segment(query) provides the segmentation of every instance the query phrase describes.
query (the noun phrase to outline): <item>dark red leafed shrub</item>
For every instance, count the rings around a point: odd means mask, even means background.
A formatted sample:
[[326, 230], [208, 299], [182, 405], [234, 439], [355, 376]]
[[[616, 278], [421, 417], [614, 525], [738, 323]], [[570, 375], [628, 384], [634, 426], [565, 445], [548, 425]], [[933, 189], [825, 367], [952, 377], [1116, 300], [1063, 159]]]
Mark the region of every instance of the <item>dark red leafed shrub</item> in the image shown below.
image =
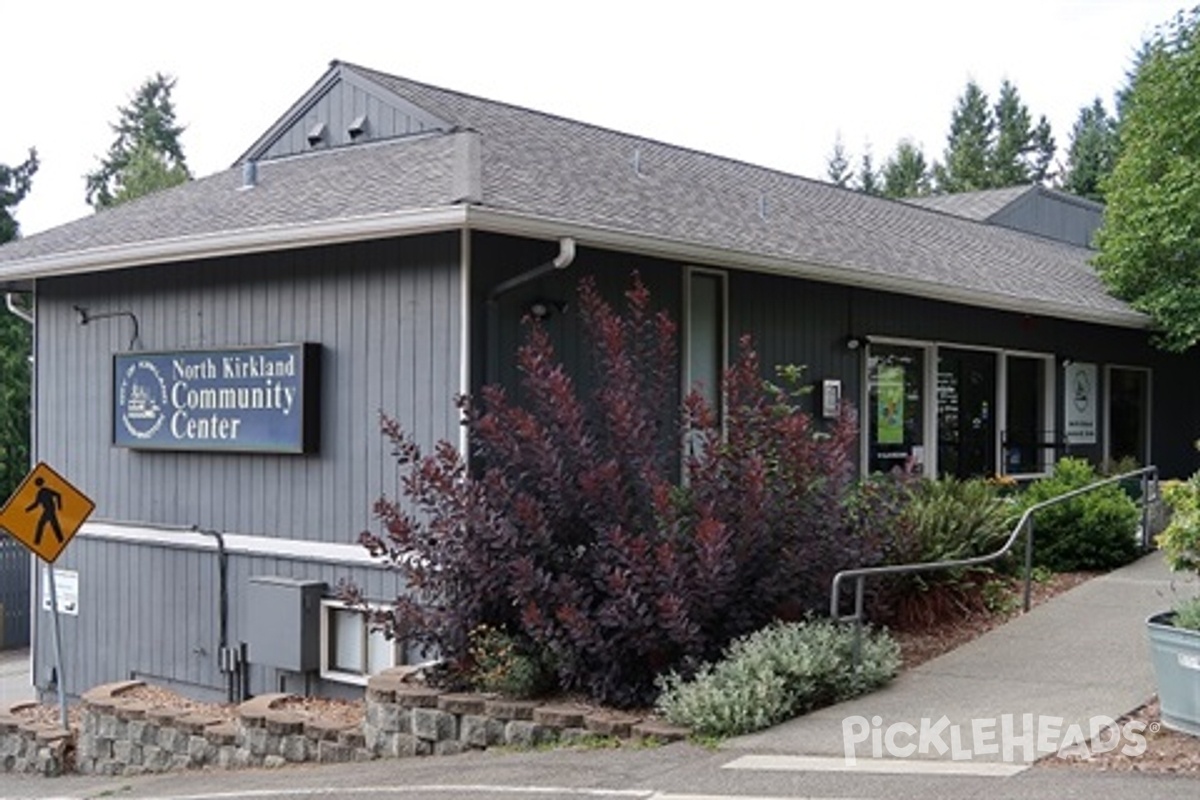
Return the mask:
[[857, 489], [852, 454], [857, 442], [854, 415], [848, 408], [827, 432], [798, 408], [795, 387], [765, 384], [750, 340], [742, 339], [738, 360], [725, 377], [725, 426], [696, 392], [679, 403], [675, 324], [663, 312], [652, 313], [649, 293], [635, 276], [622, 314], [613, 310], [586, 279], [579, 289], [584, 333], [592, 346], [596, 389], [584, 397], [557, 359], [547, 333], [533, 322], [518, 355], [523, 403], [517, 406], [500, 387], [485, 387], [477, 401], [461, 400], [475, 459], [469, 468], [454, 446], [444, 442], [424, 455], [394, 420], [384, 417], [383, 430], [404, 470], [399, 498], [383, 498], [374, 506], [383, 534], [363, 533], [363, 545], [404, 573], [411, 593], [375, 620], [392, 633], [435, 646], [453, 660], [468, 653], [468, 632], [483, 623], [518, 638], [556, 667], [561, 686], [619, 706], [646, 703], [653, 698], [655, 676], [669, 669], [685, 672], [702, 661], [715, 659], [730, 641], [781, 617], [794, 618], [825, 607], [830, 579], [837, 569], [879, 561], [894, 508]]

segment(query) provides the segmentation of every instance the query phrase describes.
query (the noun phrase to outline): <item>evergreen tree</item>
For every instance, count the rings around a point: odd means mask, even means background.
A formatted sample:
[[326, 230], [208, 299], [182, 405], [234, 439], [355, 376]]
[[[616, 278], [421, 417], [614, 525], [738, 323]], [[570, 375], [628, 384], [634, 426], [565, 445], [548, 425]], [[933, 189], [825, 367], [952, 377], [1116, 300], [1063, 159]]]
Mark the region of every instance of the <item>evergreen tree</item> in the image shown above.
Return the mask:
[[858, 172], [856, 189], [866, 194], [876, 196], [882, 194], [882, 188], [879, 174], [874, 166], [872, 157], [869, 150], [862, 155], [860, 168]]
[[0, 245], [18, 237], [20, 227], [13, 214], [13, 210], [30, 191], [32, 178], [39, 166], [39, 162], [36, 149], [31, 148], [26, 160], [13, 168], [0, 162]]
[[1054, 159], [1057, 147], [1056, 141], [1053, 135], [1049, 122], [1043, 114], [1033, 132], [1031, 145], [1032, 149], [1031, 178], [1033, 182], [1042, 183], [1052, 178], [1049, 168]]
[[1091, 105], [1082, 107], [1072, 130], [1062, 182], [1063, 190], [1087, 198], [1101, 202], [1105, 200], [1103, 182], [1113, 170], [1118, 152], [1117, 121], [1107, 113], [1102, 101], [1097, 97]]
[[185, 128], [177, 124], [171, 94], [176, 80], [158, 73], [137, 89], [129, 105], [118, 108], [119, 121], [111, 127], [117, 136], [97, 169], [86, 176], [86, 201], [98, 210], [186, 181], [190, 176], [179, 139]]
[[1043, 115], [1034, 127], [1029, 110], [1021, 100], [1017, 88], [1006, 79], [1002, 84], [1000, 94], [994, 109], [994, 116], [997, 135], [990, 156], [990, 181], [993, 186], [1000, 187], [1042, 182], [1046, 177], [1049, 166], [1053, 159], [1056, 145], [1049, 123]]
[[884, 165], [882, 172], [883, 195], [894, 198], [900, 198], [926, 195], [930, 193], [930, 171], [923, 152], [909, 140], [903, 140], [898, 144], [895, 152]]
[[934, 166], [938, 190], [947, 193], [971, 191], [993, 187], [990, 171], [992, 146], [994, 140], [995, 122], [987, 96], [972, 79], [960, 97], [952, 114], [950, 130], [942, 163]]
[[832, 153], [827, 159], [826, 173], [830, 182], [840, 187], [846, 187], [854, 177], [854, 173], [849, 167], [849, 159], [844, 147], [840, 132], [836, 137]]
[[1030, 182], [1030, 169], [1025, 159], [1032, 136], [1032, 122], [1028, 109], [1021, 101], [1015, 86], [1006, 79], [1002, 84], [999, 97], [994, 108], [996, 135], [995, 143], [989, 154], [990, 183], [995, 186], [1007, 186], [1023, 184]]

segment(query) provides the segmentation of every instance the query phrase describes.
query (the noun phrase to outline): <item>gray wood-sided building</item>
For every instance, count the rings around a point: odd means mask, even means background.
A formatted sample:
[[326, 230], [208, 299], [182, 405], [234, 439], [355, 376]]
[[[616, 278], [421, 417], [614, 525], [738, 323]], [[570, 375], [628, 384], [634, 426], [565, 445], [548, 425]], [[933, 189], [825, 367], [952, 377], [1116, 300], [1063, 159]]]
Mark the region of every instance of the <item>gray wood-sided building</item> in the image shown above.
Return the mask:
[[[680, 324], [681, 384], [715, 393], [739, 336], [751, 334], [764, 364], [803, 364], [816, 390], [808, 397], [818, 418], [844, 400], [859, 409], [863, 470], [887, 469], [911, 460], [930, 474], [1033, 476], [1068, 452], [1099, 462], [1128, 457], [1180, 476], [1195, 469], [1200, 410], [1196, 355], [1168, 355], [1153, 348], [1149, 320], [1108, 294], [1088, 263], [1101, 208], [1036, 186], [914, 204], [876, 198], [780, 172], [337, 62], [227, 170], [0, 247], [0, 290], [26, 294], [35, 312], [35, 453], [94, 499], [97, 511], [55, 565], [73, 606], [62, 614], [67, 688], [72, 695], [103, 681], [144, 677], [210, 700], [276, 690], [333, 694], [352, 691], [368, 673], [408, 655], [373, 634], [333, 600], [339, 580], [355, 580], [373, 600], [388, 601], [404, 588], [356, 543], [378, 496], [395, 493], [396, 469], [377, 427], [381, 410], [393, 415], [427, 447], [442, 438], [465, 445], [453, 398], [491, 381], [512, 382], [522, 316], [541, 314], [570, 364], [583, 352], [573, 302], [579, 277], [590, 275], [616, 298], [636, 271]], [[35, 682], [45, 690], [55, 678], [47, 612], [37, 604], [33, 650]]]

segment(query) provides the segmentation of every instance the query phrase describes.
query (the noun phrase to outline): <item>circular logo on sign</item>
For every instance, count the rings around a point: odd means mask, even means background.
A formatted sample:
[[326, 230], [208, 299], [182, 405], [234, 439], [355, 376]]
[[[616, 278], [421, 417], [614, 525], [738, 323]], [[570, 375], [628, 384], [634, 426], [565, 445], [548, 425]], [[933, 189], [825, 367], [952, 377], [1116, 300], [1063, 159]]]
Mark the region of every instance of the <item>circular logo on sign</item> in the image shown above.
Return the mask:
[[165, 419], [164, 408], [167, 404], [167, 390], [165, 382], [154, 363], [147, 360], [140, 360], [129, 366], [123, 374], [118, 399], [122, 422], [130, 435], [139, 439], [150, 439], [159, 431]]
[[1090, 405], [1091, 399], [1091, 384], [1087, 373], [1081, 371], [1077, 371], [1074, 377], [1074, 386], [1073, 401], [1076, 409], [1081, 412], [1086, 411]]

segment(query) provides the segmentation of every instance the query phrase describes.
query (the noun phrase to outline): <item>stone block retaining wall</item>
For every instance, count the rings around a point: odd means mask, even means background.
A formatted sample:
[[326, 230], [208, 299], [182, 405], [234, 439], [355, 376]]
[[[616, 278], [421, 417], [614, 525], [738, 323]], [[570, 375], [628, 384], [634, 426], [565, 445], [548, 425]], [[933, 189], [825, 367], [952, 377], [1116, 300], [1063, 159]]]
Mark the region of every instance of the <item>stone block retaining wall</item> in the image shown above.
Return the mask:
[[424, 686], [406, 683], [403, 671], [389, 672], [370, 678], [365, 697], [365, 718], [361, 725], [300, 714], [285, 708], [291, 695], [263, 694], [238, 706], [234, 716], [156, 707], [121, 697], [142, 683], [133, 681], [104, 685], [84, 693], [78, 732], [38, 724], [20, 717], [29, 704], [14, 706], [8, 715], [0, 714], [0, 771], [57, 775], [72, 771], [85, 774], [128, 775], [196, 768], [277, 767], [300, 762], [341, 762], [430, 755], [449, 755], [501, 745], [522, 748], [559, 743], [570, 744], [596, 736], [670, 741], [686, 737], [686, 730], [613, 712], [592, 712], [573, 706], [554, 706], [468, 694], [444, 694]]

